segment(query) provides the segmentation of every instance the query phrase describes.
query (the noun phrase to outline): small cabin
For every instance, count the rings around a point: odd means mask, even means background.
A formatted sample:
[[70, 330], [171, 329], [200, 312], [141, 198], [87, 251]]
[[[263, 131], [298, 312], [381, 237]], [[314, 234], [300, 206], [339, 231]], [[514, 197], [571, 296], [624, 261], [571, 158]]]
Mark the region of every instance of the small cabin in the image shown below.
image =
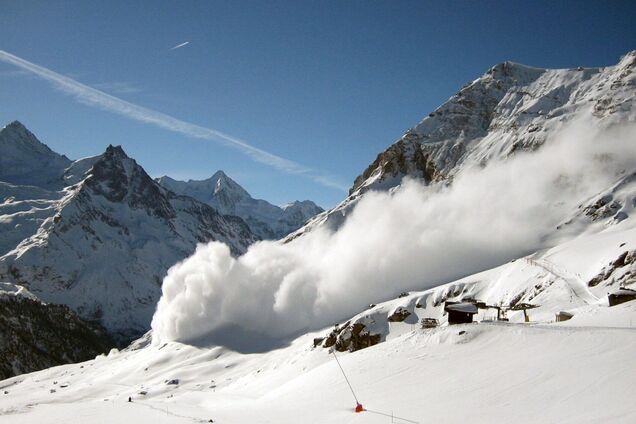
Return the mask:
[[636, 290], [625, 288], [621, 288], [615, 292], [608, 295], [609, 306], [615, 306], [619, 304], [634, 300], [636, 299]]
[[478, 314], [478, 309], [476, 305], [472, 303], [456, 303], [446, 302], [444, 309], [445, 312], [448, 313], [448, 321], [449, 325], [468, 323], [473, 323], [473, 315]]

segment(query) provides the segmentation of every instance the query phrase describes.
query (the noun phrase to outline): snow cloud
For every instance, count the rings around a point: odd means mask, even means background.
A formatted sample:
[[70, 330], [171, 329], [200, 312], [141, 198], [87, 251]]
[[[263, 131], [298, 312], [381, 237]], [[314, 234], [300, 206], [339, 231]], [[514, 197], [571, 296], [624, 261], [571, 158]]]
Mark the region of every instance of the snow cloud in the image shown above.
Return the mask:
[[425, 186], [410, 179], [391, 193], [370, 192], [362, 199], [337, 231], [319, 229], [289, 243], [261, 242], [254, 245], [241, 257], [233, 258], [225, 245], [215, 242], [199, 246], [195, 254], [169, 270], [163, 284], [163, 294], [152, 323], [155, 342], [172, 341], [194, 342], [203, 338], [208, 342], [222, 344], [228, 328], [275, 339], [290, 337], [302, 331], [318, 329], [343, 320], [364, 309], [367, 305], [392, 298], [404, 290], [422, 290], [508, 261], [554, 242], [548, 235], [555, 233], [554, 227], [575, 210], [580, 201], [610, 186], [622, 172], [632, 172], [636, 163], [635, 127], [607, 130], [602, 134], [581, 122], [562, 132], [535, 153], [520, 153], [505, 161], [492, 161], [485, 167], [466, 168], [456, 176], [452, 184]]

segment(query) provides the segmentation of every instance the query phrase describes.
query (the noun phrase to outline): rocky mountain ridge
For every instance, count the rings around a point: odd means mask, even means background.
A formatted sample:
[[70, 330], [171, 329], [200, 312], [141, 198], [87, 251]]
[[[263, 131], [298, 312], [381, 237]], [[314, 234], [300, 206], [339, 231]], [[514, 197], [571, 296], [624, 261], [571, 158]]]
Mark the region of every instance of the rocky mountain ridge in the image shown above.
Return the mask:
[[305, 226], [285, 239], [289, 241], [318, 226], [339, 227], [346, 216], [364, 193], [370, 190], [388, 191], [400, 185], [404, 177], [415, 178], [427, 184], [442, 182], [449, 183], [460, 170], [473, 166], [484, 166], [493, 160], [508, 158], [521, 151], [534, 151], [575, 119], [591, 119], [598, 128], [609, 127], [622, 121], [633, 119], [636, 81], [636, 50], [623, 56], [616, 65], [602, 68], [540, 69], [512, 62], [505, 62], [494, 66], [483, 75], [465, 86], [460, 91], [414, 126], [378, 156], [355, 180], [346, 199], [334, 208], [315, 217]]
[[[67, 305], [85, 319], [102, 325], [122, 342], [146, 331], [160, 293], [162, 278], [169, 267], [194, 252], [197, 244], [213, 240], [223, 241], [237, 255], [245, 251], [249, 245], [259, 239], [239, 217], [219, 214], [215, 209], [190, 197], [178, 195], [160, 186], [132, 159], [127, 156], [121, 147], [109, 146], [102, 155], [69, 163], [54, 154], [20, 124], [15, 122], [0, 131], [0, 139], [5, 141], [4, 149], [17, 134], [17, 145], [26, 140], [34, 157], [47, 156], [38, 163], [42, 168], [32, 169], [33, 183], [43, 183], [39, 186], [20, 185], [23, 180], [16, 177], [0, 184], [2, 218], [0, 228], [4, 234], [0, 259], [0, 279], [25, 286], [43, 302]], [[28, 163], [29, 152], [22, 155], [23, 163]]]
[[247, 223], [253, 233], [264, 239], [279, 239], [301, 227], [306, 221], [324, 210], [311, 201], [296, 201], [280, 207], [260, 199], [255, 199], [242, 187], [222, 171], [218, 171], [211, 177], [204, 180], [177, 181], [167, 176], [160, 177], [156, 181], [166, 188], [176, 193], [192, 197], [211, 206], [223, 214], [239, 216]]

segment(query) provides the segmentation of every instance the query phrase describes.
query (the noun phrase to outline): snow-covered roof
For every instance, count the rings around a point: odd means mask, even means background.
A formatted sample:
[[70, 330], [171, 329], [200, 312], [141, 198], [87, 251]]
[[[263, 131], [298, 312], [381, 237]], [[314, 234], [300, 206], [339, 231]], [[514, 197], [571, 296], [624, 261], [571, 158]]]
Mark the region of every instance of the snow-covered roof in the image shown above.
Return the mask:
[[477, 306], [471, 303], [457, 303], [459, 304], [455, 304], [447, 305], [445, 308], [446, 310], [451, 311], [462, 312], [466, 313], [475, 314], [479, 311], [478, 310]]
[[636, 290], [634, 290], [626, 288], [620, 288], [620, 289], [613, 293], [611, 293], [611, 295], [620, 296], [636, 296]]

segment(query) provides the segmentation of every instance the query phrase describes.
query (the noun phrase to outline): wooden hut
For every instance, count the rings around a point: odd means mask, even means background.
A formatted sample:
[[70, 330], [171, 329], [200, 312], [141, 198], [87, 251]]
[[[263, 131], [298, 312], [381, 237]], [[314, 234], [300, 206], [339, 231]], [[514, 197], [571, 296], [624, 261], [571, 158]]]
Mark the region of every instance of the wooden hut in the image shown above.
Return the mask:
[[608, 295], [609, 306], [613, 306], [630, 301], [635, 300], [636, 298], [636, 290], [625, 288], [621, 288], [615, 292]]
[[473, 323], [473, 315], [478, 314], [478, 309], [476, 305], [472, 303], [458, 303], [446, 302], [444, 309], [445, 312], [448, 313], [448, 321], [449, 325], [459, 324], [466, 323]]

